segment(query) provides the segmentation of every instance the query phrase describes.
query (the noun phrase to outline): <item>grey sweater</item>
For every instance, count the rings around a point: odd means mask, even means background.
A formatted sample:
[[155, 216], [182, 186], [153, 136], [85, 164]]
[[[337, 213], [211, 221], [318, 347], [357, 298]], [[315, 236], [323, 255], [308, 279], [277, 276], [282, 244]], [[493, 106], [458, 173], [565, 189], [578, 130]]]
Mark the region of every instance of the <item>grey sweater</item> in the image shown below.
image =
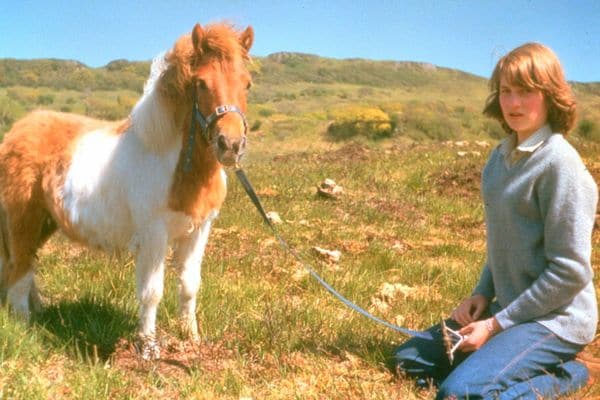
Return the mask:
[[483, 295], [491, 301], [495, 299], [500, 310], [494, 315], [503, 329], [528, 321], [537, 321], [566, 341], [581, 344], [590, 343], [595, 335], [598, 315], [591, 263], [591, 238], [598, 199], [598, 188], [575, 149], [565, 140], [562, 134], [553, 133], [548, 126], [544, 126], [516, 148], [514, 135], [504, 140], [492, 153], [482, 173], [482, 193], [484, 201], [487, 232], [487, 259], [474, 293]]

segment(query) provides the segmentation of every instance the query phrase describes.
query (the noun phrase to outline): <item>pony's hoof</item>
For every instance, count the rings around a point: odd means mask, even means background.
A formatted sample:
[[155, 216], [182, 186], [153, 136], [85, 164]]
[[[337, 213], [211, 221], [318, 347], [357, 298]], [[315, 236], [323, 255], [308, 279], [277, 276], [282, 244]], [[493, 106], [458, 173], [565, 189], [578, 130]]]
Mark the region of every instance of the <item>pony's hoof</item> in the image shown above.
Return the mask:
[[200, 337], [196, 320], [191, 321], [187, 320], [182, 320], [180, 323], [180, 331], [182, 339], [184, 339], [196, 343], [200, 341]]
[[39, 292], [35, 286], [33, 286], [30, 292], [29, 299], [30, 307], [32, 312], [37, 313], [41, 313], [43, 309], [43, 305], [44, 303], [41, 296]]
[[160, 347], [157, 340], [154, 336], [147, 336], [139, 335], [137, 343], [136, 348], [142, 359], [148, 361], [154, 361], [160, 359]]

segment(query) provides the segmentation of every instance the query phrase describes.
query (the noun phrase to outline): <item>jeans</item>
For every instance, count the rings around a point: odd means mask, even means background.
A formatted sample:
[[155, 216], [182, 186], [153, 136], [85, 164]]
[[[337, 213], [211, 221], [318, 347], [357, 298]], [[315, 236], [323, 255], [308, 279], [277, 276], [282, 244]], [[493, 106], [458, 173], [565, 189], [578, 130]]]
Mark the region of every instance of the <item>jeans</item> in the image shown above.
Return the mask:
[[[399, 347], [395, 355], [399, 370], [410, 376], [431, 380], [440, 387], [436, 399], [494, 399], [507, 400], [512, 399], [535, 400], [540, 398], [551, 399], [573, 392], [585, 386], [589, 378], [588, 371], [584, 364], [573, 359], [584, 346], [564, 341], [540, 324], [535, 322], [528, 322], [514, 326], [498, 333], [478, 350], [470, 354], [456, 353], [454, 364], [450, 365], [443, 345], [439, 324], [429, 329], [434, 337], [434, 341], [417, 338], [412, 338]], [[458, 328], [457, 324], [451, 320], [446, 323], [452, 328]]]

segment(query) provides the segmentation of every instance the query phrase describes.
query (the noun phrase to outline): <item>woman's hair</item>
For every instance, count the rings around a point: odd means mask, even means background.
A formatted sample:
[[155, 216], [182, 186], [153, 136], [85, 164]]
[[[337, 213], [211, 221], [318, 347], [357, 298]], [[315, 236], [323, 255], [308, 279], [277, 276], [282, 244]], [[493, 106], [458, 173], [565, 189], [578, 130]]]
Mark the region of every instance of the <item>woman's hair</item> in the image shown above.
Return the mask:
[[539, 43], [528, 43], [516, 48], [501, 58], [496, 65], [489, 82], [491, 94], [488, 96], [483, 114], [499, 121], [506, 132], [511, 133], [512, 129], [508, 125], [503, 117], [499, 99], [501, 76], [509, 83], [524, 88], [542, 90], [548, 109], [548, 123], [554, 132], [560, 132], [566, 135], [575, 126], [576, 114], [576, 101], [570, 87], [566, 81], [563, 70], [557, 57], [551, 49]]

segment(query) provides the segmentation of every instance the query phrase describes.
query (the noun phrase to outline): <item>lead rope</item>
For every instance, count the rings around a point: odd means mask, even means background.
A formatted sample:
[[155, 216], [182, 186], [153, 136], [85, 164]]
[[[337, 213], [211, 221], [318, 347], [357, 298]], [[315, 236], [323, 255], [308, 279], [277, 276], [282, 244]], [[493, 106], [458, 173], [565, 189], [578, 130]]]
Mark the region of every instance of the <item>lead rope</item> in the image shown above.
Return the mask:
[[306, 262], [302, 258], [283, 238], [279, 233], [268, 217], [258, 197], [243, 170], [236, 165], [235, 174], [253, 203], [259, 212], [263, 220], [273, 233], [283, 249], [289, 252], [296, 260], [300, 262], [313, 278], [317, 280], [323, 287], [344, 304], [355, 311], [372, 320], [391, 329], [406, 335], [427, 340], [434, 340], [433, 336], [428, 331], [418, 331], [398, 326], [375, 316], [346, 298], [336, 290], [315, 272], [315, 270]]

